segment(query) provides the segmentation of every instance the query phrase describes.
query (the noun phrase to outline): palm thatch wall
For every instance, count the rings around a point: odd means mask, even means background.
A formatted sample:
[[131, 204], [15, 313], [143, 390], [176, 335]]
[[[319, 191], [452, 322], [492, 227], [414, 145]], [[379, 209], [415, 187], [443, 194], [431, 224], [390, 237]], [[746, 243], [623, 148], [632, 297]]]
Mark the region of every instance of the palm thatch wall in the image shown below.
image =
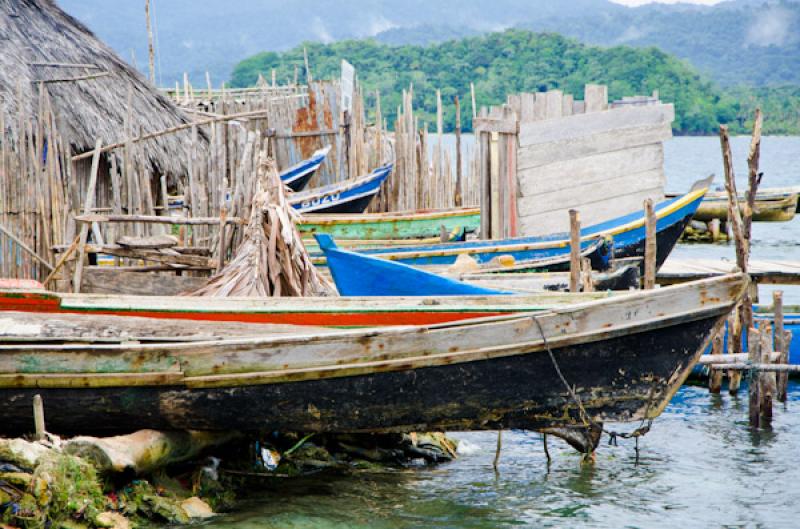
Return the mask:
[[[187, 118], [169, 99], [160, 93], [138, 72], [127, 64], [83, 25], [60, 9], [53, 0], [0, 0], [0, 109], [4, 114], [7, 131], [19, 138], [20, 115], [35, 119], [41, 87], [47, 91], [56, 117], [58, 130], [75, 154], [91, 150], [99, 137], [106, 145], [126, 138], [126, 116], [130, 113], [130, 133], [153, 132], [187, 122]], [[185, 174], [186, 166], [185, 154], [189, 138], [188, 133], [164, 136], [147, 143], [146, 156], [162, 173]], [[93, 79], [69, 80], [93, 75], [101, 75]]]

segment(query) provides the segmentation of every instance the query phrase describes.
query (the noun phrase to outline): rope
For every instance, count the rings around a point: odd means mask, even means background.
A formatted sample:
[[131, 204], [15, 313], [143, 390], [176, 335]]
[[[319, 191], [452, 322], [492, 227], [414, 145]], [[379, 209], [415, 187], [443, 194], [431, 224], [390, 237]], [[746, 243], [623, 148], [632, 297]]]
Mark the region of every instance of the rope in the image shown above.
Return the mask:
[[653, 419], [646, 418], [652, 404], [655, 386], [655, 381], [650, 389], [645, 410], [644, 416], [639, 427], [630, 432], [617, 432], [612, 430], [608, 430], [589, 417], [580, 399], [575, 392], [574, 388], [570, 385], [563, 374], [547, 339], [540, 321], [536, 316], [531, 316], [532, 320], [536, 323], [544, 344], [556, 373], [565, 387], [578, 408], [580, 417], [589, 435], [590, 427], [594, 427], [609, 435], [609, 445], [618, 446], [617, 439], [619, 438], [628, 439], [633, 438], [636, 442], [636, 450], [638, 455], [638, 438], [647, 434], [650, 430], [652, 425]]

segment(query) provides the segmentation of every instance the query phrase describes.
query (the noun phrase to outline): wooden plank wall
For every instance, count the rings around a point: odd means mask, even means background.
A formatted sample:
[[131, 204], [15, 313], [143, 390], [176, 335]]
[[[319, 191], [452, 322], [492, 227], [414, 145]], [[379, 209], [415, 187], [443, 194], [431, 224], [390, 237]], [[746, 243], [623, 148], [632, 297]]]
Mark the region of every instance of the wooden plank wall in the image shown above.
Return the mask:
[[[485, 131], [494, 128], [512, 129], [511, 125], [498, 119], [502, 111], [505, 122], [516, 118], [519, 132], [515, 138], [517, 145], [515, 156], [505, 154], [496, 164], [502, 176], [506, 159], [515, 165], [515, 177], [483, 197], [482, 211], [489, 214], [485, 236], [497, 237], [542, 235], [569, 230], [568, 209], [578, 209], [583, 226], [593, 224], [640, 209], [645, 199], [662, 200], [665, 181], [663, 166], [663, 142], [671, 137], [671, 123], [675, 117], [672, 104], [663, 104], [655, 97], [631, 97], [609, 104], [606, 86], [587, 84], [582, 102], [558, 90], [509, 96], [507, 105], [489, 112], [489, 118], [483, 125]], [[496, 180], [491, 161], [486, 166], [485, 181], [491, 186]]]

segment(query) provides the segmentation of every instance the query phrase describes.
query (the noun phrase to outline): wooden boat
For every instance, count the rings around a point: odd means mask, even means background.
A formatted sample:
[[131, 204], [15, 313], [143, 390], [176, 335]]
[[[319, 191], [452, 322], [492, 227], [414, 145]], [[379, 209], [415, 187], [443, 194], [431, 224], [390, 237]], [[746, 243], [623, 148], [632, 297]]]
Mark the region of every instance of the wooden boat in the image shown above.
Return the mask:
[[[779, 222], [792, 220], [796, 212], [800, 212], [800, 202], [798, 198], [800, 194], [800, 186], [779, 188], [767, 188], [757, 191], [752, 220], [768, 222], [772, 221]], [[708, 192], [695, 214], [694, 219], [707, 222], [716, 218], [724, 221], [728, 221], [728, 200], [727, 193], [723, 191]], [[741, 193], [738, 197], [741, 212], [746, 200], [746, 196]], [[667, 197], [673, 197], [677, 195], [667, 193]]]
[[281, 172], [279, 176], [282, 182], [295, 192], [302, 190], [325, 159], [331, 147], [327, 146], [314, 152], [311, 157], [296, 164]]
[[427, 326], [318, 331], [197, 341], [136, 343], [121, 339], [118, 343], [24, 342], [24, 325], [6, 326], [23, 331], [0, 341], [0, 435], [18, 435], [31, 431], [30, 404], [35, 393], [43, 397], [49, 430], [57, 434], [108, 434], [144, 428], [167, 429], [322, 432], [390, 432], [432, 430], [526, 429], [561, 435], [586, 452], [597, 446], [602, 421], [638, 421], [657, 417], [683, 382], [709, 340], [744, 291], [746, 280], [743, 275], [731, 275], [534, 313]]
[[303, 235], [307, 234], [324, 233], [331, 235], [338, 240], [372, 240], [379, 241], [409, 239], [439, 238], [443, 227], [449, 233], [472, 233], [480, 227], [480, 208], [457, 208], [447, 210], [423, 210], [407, 212], [377, 213], [364, 213], [356, 215], [337, 214], [333, 215], [313, 214], [303, 214], [298, 228]]
[[[549, 282], [535, 276], [542, 274], [519, 273], [515, 274], [450, 274], [447, 270], [437, 273], [428, 270], [424, 267], [416, 267], [338, 248], [332, 238], [325, 234], [317, 234], [317, 239], [326, 256], [329, 270], [339, 293], [344, 296], [420, 296], [499, 295], [547, 290], [566, 290], [561, 279], [552, 278]], [[615, 286], [620, 282], [625, 288], [638, 286], [638, 265], [629, 265], [628, 269], [623, 269], [613, 274], [598, 279], [599, 286]], [[530, 263], [529, 268], [536, 268], [536, 264]]]
[[[434, 265], [452, 264], [460, 254], [468, 254], [482, 264], [500, 255], [512, 255], [517, 261], [569, 255], [570, 249], [569, 234], [555, 234], [547, 237], [527, 237], [496, 240], [482, 240], [414, 247], [375, 249], [364, 250], [363, 253], [414, 265]], [[623, 258], [643, 256], [645, 243], [644, 211], [640, 211], [581, 229], [581, 248], [585, 248], [596, 237], [613, 238], [613, 256]], [[663, 263], [692, 217], [703, 198], [707, 188], [703, 188], [679, 197], [661, 202], [655, 208], [657, 219], [657, 267]], [[602, 264], [592, 261], [593, 268], [602, 269]]]
[[345, 296], [418, 296], [499, 295], [512, 293], [482, 287], [453, 279], [408, 265], [337, 248], [330, 234], [316, 234], [316, 239], [325, 254], [330, 271], [340, 295]]
[[[798, 194], [793, 194], [774, 196], [766, 196], [758, 193], [753, 207], [753, 220], [761, 222], [784, 222], [792, 220], [796, 214], [798, 202]], [[728, 201], [727, 196], [712, 196], [705, 198], [694, 215], [694, 219], [706, 222], [716, 218], [724, 221], [728, 221]], [[738, 206], [743, 213], [744, 200]]]
[[302, 213], [362, 213], [367, 207], [372, 199], [379, 191], [382, 184], [391, 173], [392, 165], [386, 164], [368, 175], [292, 194], [288, 197], [289, 202], [294, 208]]
[[565, 294], [553, 292], [516, 296], [460, 296], [441, 299], [435, 296], [399, 297], [368, 297], [244, 298], [202, 298], [171, 296], [148, 296], [56, 293], [46, 291], [42, 288], [0, 288], [0, 315], [4, 311], [34, 312], [57, 314], [107, 315], [156, 318], [164, 320], [235, 322], [347, 327], [389, 325], [423, 325], [482, 317], [539, 311], [580, 302], [606, 298], [608, 293]]

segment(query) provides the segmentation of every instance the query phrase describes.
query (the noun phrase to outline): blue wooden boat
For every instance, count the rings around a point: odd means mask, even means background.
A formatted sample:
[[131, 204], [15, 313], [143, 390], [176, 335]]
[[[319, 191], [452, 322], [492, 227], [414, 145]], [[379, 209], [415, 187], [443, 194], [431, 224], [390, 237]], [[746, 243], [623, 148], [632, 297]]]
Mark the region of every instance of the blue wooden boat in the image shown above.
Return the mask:
[[331, 147], [327, 146], [314, 152], [311, 157], [296, 164], [281, 172], [280, 177], [283, 183], [287, 185], [291, 190], [296, 192], [302, 190], [325, 159]]
[[327, 234], [314, 234], [318, 244], [325, 254], [330, 271], [340, 295], [345, 296], [407, 296], [506, 295], [511, 293], [481, 287], [453, 279], [404, 264], [362, 254], [338, 248], [332, 237]]
[[[570, 251], [569, 235], [564, 232], [542, 237], [526, 237], [497, 240], [484, 240], [427, 245], [369, 249], [360, 252], [412, 265], [441, 265], [452, 264], [460, 254], [468, 254], [482, 264], [500, 255], [511, 255], [518, 261], [524, 261], [568, 255]], [[655, 210], [657, 221], [657, 266], [662, 265], [702, 201], [708, 187], [704, 187], [681, 196], [657, 203]], [[618, 258], [643, 257], [645, 244], [645, 218], [642, 210], [601, 223], [583, 228], [581, 232], [581, 245], [582, 251], [595, 238], [600, 236], [613, 239], [613, 257]], [[605, 269], [602, 262], [596, 262], [594, 258], [591, 265], [596, 269]]]
[[[793, 312], [784, 312], [784, 329], [792, 332], [792, 339], [789, 346], [789, 364], [800, 364], [800, 310], [796, 307], [787, 306], [785, 309]], [[771, 312], [767, 312], [770, 308], [759, 307], [754, 305], [754, 318], [756, 322], [765, 321], [769, 323], [774, 327], [774, 316]], [[747, 334], [746, 330], [742, 330], [742, 338], [743, 352], [747, 352], [748, 348]], [[728, 340], [727, 335], [727, 322], [723, 342], [723, 353], [727, 355], [727, 344]], [[707, 355], [711, 353], [710, 346], [706, 351]]]
[[[445, 296], [468, 295], [507, 295], [517, 292], [516, 287], [505, 284], [501, 286], [492, 283], [502, 282], [502, 275], [492, 273], [474, 277], [465, 273], [461, 279], [447, 277], [426, 269], [359, 253], [339, 248], [330, 234], [315, 234], [319, 246], [324, 253], [330, 272], [341, 296]], [[531, 270], [553, 266], [553, 259], [525, 262], [525, 267]], [[598, 238], [586, 253], [598, 251], [605, 241]], [[517, 286], [524, 288], [524, 282]], [[478, 283], [488, 283], [482, 286]]]
[[379, 191], [381, 186], [391, 172], [393, 164], [387, 164], [374, 170], [368, 175], [293, 194], [289, 199], [290, 204], [297, 210], [303, 213], [361, 213], [366, 209], [372, 199]]

